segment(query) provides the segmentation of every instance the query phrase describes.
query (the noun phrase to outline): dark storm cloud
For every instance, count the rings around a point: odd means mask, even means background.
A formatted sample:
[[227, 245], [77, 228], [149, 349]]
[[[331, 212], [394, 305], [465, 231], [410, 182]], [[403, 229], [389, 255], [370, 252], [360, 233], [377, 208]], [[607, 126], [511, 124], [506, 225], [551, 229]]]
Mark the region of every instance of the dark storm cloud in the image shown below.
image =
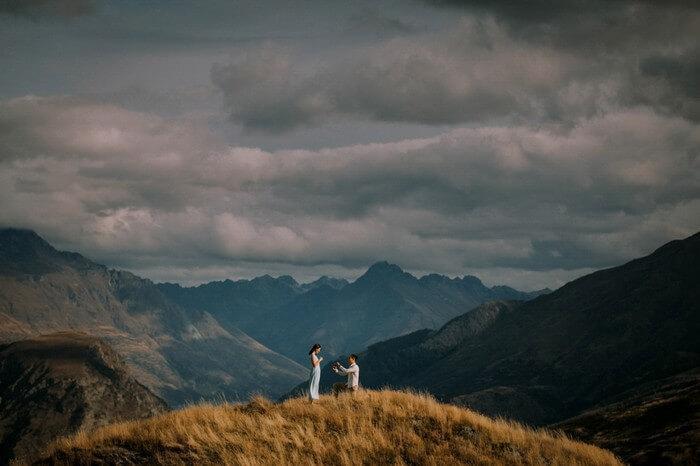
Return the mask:
[[645, 59], [640, 65], [640, 69], [645, 75], [667, 79], [672, 86], [676, 87], [687, 96], [691, 98], [700, 98], [700, 54], [700, 50], [696, 50], [685, 56], [676, 57], [672, 56], [656, 56]]
[[67, 18], [88, 15], [94, 13], [97, 9], [97, 0], [0, 0], [0, 14], [5, 14], [32, 18], [53, 17], [63, 17]]
[[671, 7], [677, 7], [693, 9], [699, 8], [697, 2], [693, 0], [531, 0], [526, 2], [510, 0], [427, 0], [427, 3], [438, 6], [458, 7], [477, 11], [493, 13], [500, 17], [519, 22], [552, 22], [557, 21], [566, 16], [579, 16], [588, 15], [601, 17], [621, 9], [640, 6]]
[[671, 54], [650, 56], [641, 61], [639, 68], [643, 76], [648, 79], [645, 86], [637, 88], [638, 93], [634, 97], [637, 101], [654, 105], [670, 113], [677, 114], [696, 121], [700, 121], [700, 48], [681, 54]]
[[570, 0], [566, 1], [540, 0], [523, 2], [506, 0], [489, 1], [485, 0], [435, 0], [427, 3], [449, 7], [459, 12], [490, 16], [506, 27], [513, 36], [536, 43], [545, 43], [572, 49], [584, 54], [611, 53], [635, 53], [635, 48], [643, 53], [651, 46], [659, 45], [666, 46], [691, 39], [693, 31], [698, 29], [699, 2], [682, 0]]
[[232, 62], [213, 66], [212, 81], [223, 93], [225, 107], [234, 123], [253, 129], [275, 132], [316, 125], [345, 118], [432, 125], [505, 122], [556, 123], [573, 124], [578, 119], [617, 108], [642, 104], [689, 118], [697, 118], [697, 33], [700, 26], [700, 9], [687, 2], [634, 2], [614, 1], [465, 2], [455, 11], [475, 13], [464, 17], [453, 27], [437, 33], [412, 35], [379, 42], [343, 54], [340, 59], [309, 60], [295, 50], [268, 44], [262, 48], [252, 47]]
[[[306, 66], [294, 50], [269, 44], [261, 49], [252, 48], [229, 64], [216, 64], [212, 69], [212, 82], [222, 91], [225, 107], [232, 121], [250, 128], [272, 131], [282, 131], [349, 116], [353, 118], [438, 125], [478, 121], [485, 122], [505, 118], [539, 120], [548, 119], [563, 106], [570, 112], [556, 118], [576, 118], [582, 110], [577, 102], [567, 102], [568, 95], [559, 95], [567, 86], [576, 85], [576, 72], [586, 73], [583, 62], [575, 56], [549, 48], [538, 48], [515, 42], [492, 22], [466, 20], [449, 32], [412, 38], [395, 39], [347, 53], [341, 59]], [[585, 83], [592, 88], [606, 84], [593, 81]]]
[[613, 3], [608, 1], [583, 0], [536, 0], [524, 2], [509, 0], [428, 0], [429, 5], [459, 7], [481, 11], [494, 12], [501, 16], [525, 21], [546, 22], [564, 15], [568, 15], [592, 8], [599, 10], [602, 5]]

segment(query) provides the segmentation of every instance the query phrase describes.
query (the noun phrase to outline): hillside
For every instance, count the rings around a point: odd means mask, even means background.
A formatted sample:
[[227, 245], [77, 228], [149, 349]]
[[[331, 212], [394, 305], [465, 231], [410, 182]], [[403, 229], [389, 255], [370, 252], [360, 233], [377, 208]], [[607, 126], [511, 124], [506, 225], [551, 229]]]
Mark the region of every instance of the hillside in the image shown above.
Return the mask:
[[615, 401], [585, 412], [575, 417], [552, 426], [556, 429], [560, 429], [575, 438], [610, 449], [623, 459], [635, 465], [657, 465], [696, 464], [700, 459], [700, 370], [694, 370], [689, 372], [644, 385], [617, 396]]
[[21, 341], [0, 347], [0, 464], [5, 464], [11, 459], [34, 455], [56, 437], [74, 433], [81, 429], [92, 429], [118, 421], [150, 417], [166, 410], [166, 404], [133, 378], [124, 363], [110, 347], [98, 339], [77, 333], [58, 333]]
[[614, 456], [605, 450], [503, 421], [495, 421], [465, 409], [438, 403], [426, 396], [387, 391], [362, 391], [354, 397], [344, 396], [337, 400], [326, 396], [313, 406], [303, 399], [293, 399], [277, 405], [259, 397], [244, 405], [200, 405], [139, 422], [121, 423], [59, 441], [34, 464], [39, 465], [116, 463], [123, 464], [200, 464], [204, 465], [237, 464], [255, 465], [272, 464], [423, 464], [427, 465], [474, 464], [513, 465], [517, 464], [588, 465], [620, 465]]
[[304, 350], [316, 342], [324, 343], [324, 352], [330, 356], [363, 350], [370, 344], [427, 327], [437, 328], [452, 318], [486, 301], [497, 299], [512, 299], [527, 300], [549, 291], [526, 293], [505, 286], [487, 287], [476, 277], [467, 276], [454, 279], [435, 274], [428, 275], [419, 279], [396, 266], [385, 262], [377, 262], [354, 282], [349, 284], [324, 278], [310, 285], [300, 285], [290, 277], [273, 278], [266, 276], [250, 280], [215, 282], [186, 289], [174, 284], [162, 284], [158, 287], [174, 301], [186, 308], [210, 312], [225, 326], [230, 325], [241, 329], [274, 350], [305, 364], [307, 355]]
[[223, 395], [230, 399], [246, 398], [249, 394], [260, 391], [275, 397], [306, 377], [306, 369], [269, 349], [233, 326], [222, 327], [209, 313], [184, 309], [171, 301], [151, 282], [127, 272], [111, 270], [77, 254], [58, 251], [35, 233], [27, 230], [0, 229], [0, 342], [10, 342], [56, 331], [79, 331], [102, 338], [112, 346], [129, 364], [138, 380], [173, 405], [192, 400]]
[[[700, 272], [700, 233], [684, 240], [669, 243], [648, 256], [618, 267], [594, 273], [571, 282], [554, 292], [518, 306], [513, 312], [502, 313], [483, 331], [464, 340], [447, 355], [436, 360], [427, 370], [405, 375], [404, 384], [427, 388], [433, 392], [449, 398], [504, 386], [527, 397], [547, 410], [554, 409], [553, 418], [543, 417], [542, 422], [575, 414], [619, 393], [644, 383], [662, 378], [700, 366], [700, 288], [696, 285]], [[495, 405], [486, 412], [497, 413], [499, 408]]]

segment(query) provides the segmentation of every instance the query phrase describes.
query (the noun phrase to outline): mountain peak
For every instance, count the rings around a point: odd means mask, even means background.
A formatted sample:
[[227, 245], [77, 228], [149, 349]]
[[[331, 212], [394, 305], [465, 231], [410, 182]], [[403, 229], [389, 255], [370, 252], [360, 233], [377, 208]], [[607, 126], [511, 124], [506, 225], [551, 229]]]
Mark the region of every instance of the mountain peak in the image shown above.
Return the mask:
[[263, 274], [265, 275], [258, 276], [248, 281], [250, 284], [270, 286], [275, 286], [284, 285], [295, 289], [298, 285], [297, 281], [292, 277], [288, 275], [283, 275], [278, 277], [274, 277], [269, 274]]
[[337, 290], [341, 289], [348, 284], [348, 281], [344, 279], [340, 279], [323, 275], [313, 282], [301, 284], [303, 290], [307, 291], [318, 288], [324, 286]]
[[0, 252], [27, 251], [41, 249], [55, 251], [53, 247], [34, 231], [29, 229], [13, 228], [4, 228], [0, 230]]
[[464, 285], [468, 285], [473, 286], [480, 287], [484, 286], [482, 281], [477, 277], [472, 275], [465, 275], [461, 280]]
[[298, 286], [298, 283], [292, 276], [288, 275], [282, 275], [277, 278], [278, 282], [284, 283], [291, 287], [295, 287]]
[[0, 230], [0, 272], [6, 275], [33, 275], [37, 276], [55, 271], [68, 264], [75, 267], [84, 268], [94, 267], [95, 264], [76, 253], [62, 252], [57, 250], [46, 241], [33, 230], [16, 228], [5, 228]]
[[361, 276], [354, 282], [359, 284], [368, 283], [380, 283], [389, 281], [393, 281], [410, 279], [415, 277], [401, 269], [398, 265], [392, 264], [386, 261], [381, 261], [374, 264]]
[[398, 265], [392, 264], [386, 261], [379, 261], [370, 266], [365, 275], [370, 274], [401, 274], [405, 273]]
[[21, 266], [23, 263], [40, 262], [56, 264], [64, 264], [68, 263], [74, 266], [95, 266], [96, 264], [78, 253], [58, 250], [37, 233], [30, 229], [14, 228], [0, 228], [0, 262], [5, 261]]

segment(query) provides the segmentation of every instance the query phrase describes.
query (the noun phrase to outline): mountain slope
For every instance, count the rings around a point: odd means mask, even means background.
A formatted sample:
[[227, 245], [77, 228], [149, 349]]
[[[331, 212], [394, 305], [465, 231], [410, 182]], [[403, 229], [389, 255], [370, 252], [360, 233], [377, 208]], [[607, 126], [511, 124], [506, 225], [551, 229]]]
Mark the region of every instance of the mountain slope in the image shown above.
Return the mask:
[[410, 375], [407, 383], [428, 387], [436, 393], [451, 397], [490, 388], [496, 383], [516, 389], [551, 390], [549, 401], [563, 416], [576, 413], [620, 392], [645, 382], [665, 377], [700, 365], [700, 290], [696, 283], [700, 273], [700, 233], [687, 239], [669, 243], [648, 256], [618, 267], [594, 273], [572, 282], [552, 293], [523, 304], [514, 312], [500, 315], [488, 329], [458, 347], [423, 373]]
[[[700, 366], [700, 288], [696, 285], [700, 272], [700, 233], [687, 239], [669, 243], [648, 256], [618, 267], [594, 273], [574, 281], [556, 291], [519, 305], [510, 312], [500, 312], [489, 325], [455, 345], [449, 343], [453, 338], [447, 326], [433, 338], [433, 348], [428, 348], [423, 341], [413, 350], [421, 355], [415, 358], [431, 361], [424, 369], [393, 373], [374, 380], [370, 370], [364, 370], [365, 380], [374, 384], [389, 383], [426, 389], [443, 398], [466, 402], [490, 414], [517, 414], [500, 402], [496, 386], [520, 398], [541, 415], [526, 420], [538, 423], [549, 422], [571, 416], [616, 394], [645, 382], [668, 376]], [[372, 361], [393, 357], [376, 348], [364, 355], [365, 365], [377, 364]]]
[[291, 277], [285, 276], [275, 278], [265, 275], [251, 280], [230, 280], [216, 281], [194, 287], [182, 287], [177, 284], [168, 283], [158, 284], [158, 288], [170, 299], [186, 309], [194, 311], [204, 310], [214, 316], [220, 322], [227, 327], [237, 327], [257, 339], [261, 328], [268, 326], [270, 322], [266, 318], [272, 310], [292, 300], [305, 290]]
[[56, 437], [74, 433], [81, 429], [91, 429], [118, 421], [145, 418], [164, 412], [167, 408], [164, 402], [135, 380], [129, 373], [125, 364], [109, 346], [95, 338], [75, 333], [58, 333], [21, 341], [0, 347], [0, 464], [6, 464], [11, 458], [30, 457]]
[[562, 430], [572, 437], [610, 449], [627, 462], [638, 465], [657, 465], [694, 464], [700, 460], [700, 369], [685, 373], [643, 385], [616, 397], [617, 401], [590, 410], [551, 427]]
[[441, 465], [463, 464], [534, 465], [620, 465], [619, 461], [610, 453], [595, 447], [502, 421], [495, 421], [467, 410], [438, 403], [428, 397], [406, 393], [385, 391], [380, 392], [364, 391], [353, 397], [344, 396], [337, 400], [326, 396], [313, 406], [303, 399], [294, 399], [278, 405], [259, 398], [245, 405], [196, 406], [147, 420], [110, 426], [87, 435], [80, 435], [57, 442], [35, 465], [78, 464], [123, 464], [128, 463], [163, 465], [180, 464], [224, 465], [315, 464], [354, 465], [412, 464]]
[[483, 302], [495, 299], [529, 299], [545, 292], [524, 293], [505, 286], [487, 288], [475, 277], [451, 278], [434, 274], [419, 279], [389, 263], [379, 261], [354, 282], [349, 284], [322, 278], [311, 286], [299, 285], [289, 277], [272, 278], [263, 277], [249, 281], [216, 282], [192, 288], [185, 288], [169, 284], [159, 285], [160, 289], [173, 300], [190, 309], [202, 309], [212, 313], [222, 323], [239, 327], [274, 350], [302, 363], [306, 362], [305, 349], [316, 342], [323, 343], [326, 354], [331, 355], [361, 351], [372, 343], [427, 327], [437, 328], [450, 319]]
[[41, 334], [65, 330], [80, 331], [104, 338], [132, 367], [136, 378], [173, 405], [191, 400], [223, 394], [233, 400], [261, 390], [273, 396], [283, 392], [306, 376], [306, 370], [290, 360], [272, 351], [233, 326], [222, 327], [208, 312], [185, 310], [170, 300], [151, 282], [126, 272], [110, 270], [77, 254], [57, 251], [32, 231], [7, 229], [0, 231], [0, 342], [8, 342]]

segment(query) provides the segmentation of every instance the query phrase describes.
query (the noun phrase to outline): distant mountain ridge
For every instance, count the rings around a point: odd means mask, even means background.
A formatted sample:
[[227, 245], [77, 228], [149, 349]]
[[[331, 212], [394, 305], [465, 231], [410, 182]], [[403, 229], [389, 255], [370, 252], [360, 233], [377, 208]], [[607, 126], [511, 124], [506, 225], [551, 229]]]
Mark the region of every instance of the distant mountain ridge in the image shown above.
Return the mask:
[[104, 339], [123, 357], [131, 367], [137, 379], [173, 405], [192, 400], [223, 395], [230, 399], [246, 398], [249, 394], [262, 392], [272, 396], [282, 393], [305, 377], [306, 370], [292, 361], [274, 352], [233, 326], [222, 327], [208, 312], [187, 310], [170, 300], [151, 282], [124, 271], [111, 270], [78, 254], [58, 251], [31, 230], [1, 229], [0, 234], [0, 342], [10, 342], [56, 331], [81, 331]]
[[215, 316], [222, 325], [240, 328], [270, 348], [302, 363], [306, 362], [306, 348], [317, 342], [323, 344], [328, 355], [335, 355], [350, 352], [359, 352], [374, 342], [427, 327], [437, 328], [451, 318], [461, 314], [481, 303], [496, 299], [510, 299], [527, 300], [550, 291], [523, 292], [504, 286], [486, 287], [478, 278], [471, 276], [452, 278], [436, 274], [425, 275], [419, 279], [394, 264], [384, 261], [373, 264], [362, 276], [352, 282], [324, 277], [308, 285], [300, 285], [289, 276], [275, 278], [264, 276], [249, 280], [212, 282], [189, 288], [169, 283], [158, 284], [159, 289], [173, 301], [190, 310], [204, 310]]

